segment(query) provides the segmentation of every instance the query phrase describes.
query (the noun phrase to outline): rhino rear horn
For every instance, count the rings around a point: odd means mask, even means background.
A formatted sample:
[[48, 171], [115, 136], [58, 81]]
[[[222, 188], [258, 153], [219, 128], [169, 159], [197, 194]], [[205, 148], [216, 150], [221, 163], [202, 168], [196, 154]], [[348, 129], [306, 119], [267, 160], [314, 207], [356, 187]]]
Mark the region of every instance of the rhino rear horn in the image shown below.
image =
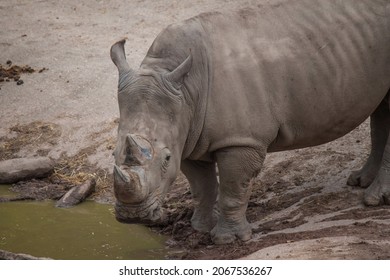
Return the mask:
[[192, 55], [190, 54], [178, 67], [171, 72], [165, 75], [165, 77], [176, 89], [180, 88], [180, 87], [183, 82], [184, 76], [190, 71], [192, 64]]
[[127, 72], [131, 71], [130, 67], [127, 62], [124, 47], [126, 40], [125, 38], [121, 40], [112, 45], [110, 52], [110, 55], [113, 62], [117, 67], [118, 68], [119, 74], [127, 73]]

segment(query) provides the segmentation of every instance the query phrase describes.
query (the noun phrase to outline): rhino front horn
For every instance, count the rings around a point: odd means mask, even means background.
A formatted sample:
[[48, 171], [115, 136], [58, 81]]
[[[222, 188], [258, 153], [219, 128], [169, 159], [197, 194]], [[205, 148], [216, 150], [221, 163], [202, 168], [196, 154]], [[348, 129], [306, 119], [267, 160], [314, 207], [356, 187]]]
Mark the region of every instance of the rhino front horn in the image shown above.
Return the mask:
[[114, 174], [115, 178], [118, 178], [117, 181], [123, 184], [129, 184], [130, 182], [130, 177], [121, 170], [117, 165], [114, 165]]
[[125, 52], [124, 46], [126, 41], [126, 38], [125, 38], [121, 40], [112, 45], [110, 52], [110, 55], [113, 62], [117, 67], [120, 75], [128, 72], [131, 71], [130, 67], [127, 62]]
[[144, 200], [147, 194], [147, 188], [142, 187], [139, 176], [136, 172], [129, 171], [131, 170], [124, 171], [118, 166], [114, 164], [114, 192], [117, 199], [123, 203], [135, 204], [140, 203]]

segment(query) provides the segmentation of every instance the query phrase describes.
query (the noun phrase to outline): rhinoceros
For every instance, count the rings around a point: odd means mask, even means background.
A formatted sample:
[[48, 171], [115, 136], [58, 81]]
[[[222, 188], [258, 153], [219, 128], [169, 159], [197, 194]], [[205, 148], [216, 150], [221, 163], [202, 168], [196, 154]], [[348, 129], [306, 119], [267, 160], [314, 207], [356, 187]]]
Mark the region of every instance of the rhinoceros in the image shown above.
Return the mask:
[[[253, 7], [236, 11], [204, 13], [166, 28], [154, 40], [138, 70], [132, 70], [127, 62], [124, 48], [125, 40], [118, 41], [111, 47], [111, 58], [119, 71], [118, 99], [120, 116], [113, 174], [116, 200], [116, 218], [121, 222], [150, 224], [164, 221], [163, 200], [166, 193], [181, 169], [188, 179], [194, 203], [194, 212], [190, 222], [196, 231], [210, 232], [214, 244], [230, 243], [238, 238], [244, 241], [251, 239], [251, 227], [246, 218], [246, 211], [254, 179], [259, 174], [267, 153], [313, 146], [331, 141], [348, 133], [370, 116], [372, 149], [367, 161], [361, 170], [352, 172], [347, 184], [366, 187], [364, 201], [367, 205], [390, 204], [390, 112], [389, 108], [390, 78], [390, 0], [295, 0], [272, 5]], [[217, 180], [216, 166], [220, 172]]]

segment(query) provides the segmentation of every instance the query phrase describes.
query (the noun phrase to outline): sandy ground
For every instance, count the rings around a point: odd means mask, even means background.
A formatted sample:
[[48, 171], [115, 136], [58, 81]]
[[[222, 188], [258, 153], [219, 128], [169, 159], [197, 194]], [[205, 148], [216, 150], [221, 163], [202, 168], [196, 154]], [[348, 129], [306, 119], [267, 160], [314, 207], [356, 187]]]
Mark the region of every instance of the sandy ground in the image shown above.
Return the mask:
[[[128, 61], [133, 68], [137, 68], [155, 37], [166, 26], [205, 11], [233, 9], [275, 1], [197, 0], [193, 1], [158, 0], [122, 1], [118, 0], [104, 1], [71, 0], [67, 1], [25, 0], [0, 0], [0, 62], [4, 67], [9, 59], [15, 65], [28, 65], [37, 70], [48, 68], [41, 73], [22, 74], [23, 85], [17, 85], [15, 81], [0, 82], [0, 149], [19, 140], [21, 134], [26, 136], [17, 149], [13, 150], [9, 157], [45, 155], [58, 159], [64, 156], [75, 157], [84, 152], [91, 163], [102, 169], [110, 170], [113, 160], [111, 155], [114, 145], [118, 113], [116, 92], [117, 72], [109, 57], [109, 48], [118, 38], [128, 37], [126, 48]], [[174, 252], [170, 258], [206, 258], [293, 259], [390, 259], [390, 207], [365, 208], [362, 203], [363, 190], [346, 186], [346, 180], [351, 170], [360, 168], [369, 151], [369, 128], [367, 122], [352, 133], [332, 143], [319, 147], [268, 155], [264, 170], [258, 178], [248, 209], [248, 217], [254, 228], [254, 239], [246, 243], [237, 242], [231, 245], [221, 246], [212, 246], [208, 236], [196, 233], [189, 226], [190, 213], [188, 186], [183, 178], [178, 179], [168, 199], [171, 216], [171, 224], [159, 230], [173, 237], [168, 244]], [[39, 128], [32, 132], [31, 127]]]

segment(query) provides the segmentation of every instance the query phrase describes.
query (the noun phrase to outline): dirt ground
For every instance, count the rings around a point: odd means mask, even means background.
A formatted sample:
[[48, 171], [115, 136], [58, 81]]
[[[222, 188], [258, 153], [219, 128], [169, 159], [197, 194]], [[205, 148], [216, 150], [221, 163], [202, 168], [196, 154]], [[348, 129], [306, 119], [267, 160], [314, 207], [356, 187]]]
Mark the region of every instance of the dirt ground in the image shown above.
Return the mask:
[[[205, 11], [233, 9], [279, 1], [219, 0], [209, 1], [205, 0], [185, 1], [172, 0], [104, 1], [71, 0], [67, 1], [28, 0], [0, 1], [0, 61], [2, 73], [14, 65], [19, 72], [0, 79], [0, 160], [16, 157], [43, 155], [52, 157], [58, 161], [55, 174], [49, 183], [58, 184], [64, 181], [80, 182], [91, 176], [98, 177], [96, 201], [112, 203], [111, 172], [113, 161], [111, 154], [114, 148], [118, 114], [116, 93], [117, 81], [117, 72], [109, 57], [109, 50], [112, 43], [123, 37], [128, 37], [126, 48], [129, 64], [134, 68], [138, 67], [153, 40], [163, 27]], [[255, 259], [390, 259], [390, 207], [386, 206], [366, 208], [362, 203], [363, 189], [350, 187], [345, 184], [350, 171], [360, 168], [369, 152], [369, 126], [367, 122], [348, 135], [334, 142], [318, 147], [267, 155], [264, 170], [256, 181], [247, 212], [248, 220], [253, 224], [254, 238], [248, 242], [238, 242], [224, 246], [213, 246], [208, 235], [194, 232], [188, 223], [192, 213], [191, 200], [187, 181], [182, 176], [178, 178], [168, 196], [167, 207], [170, 213], [168, 224], [152, 228], [171, 237], [167, 244], [172, 253], [167, 257], [173, 259], [234, 259], [238, 258]], [[25, 72], [19, 69], [33, 69]]]

